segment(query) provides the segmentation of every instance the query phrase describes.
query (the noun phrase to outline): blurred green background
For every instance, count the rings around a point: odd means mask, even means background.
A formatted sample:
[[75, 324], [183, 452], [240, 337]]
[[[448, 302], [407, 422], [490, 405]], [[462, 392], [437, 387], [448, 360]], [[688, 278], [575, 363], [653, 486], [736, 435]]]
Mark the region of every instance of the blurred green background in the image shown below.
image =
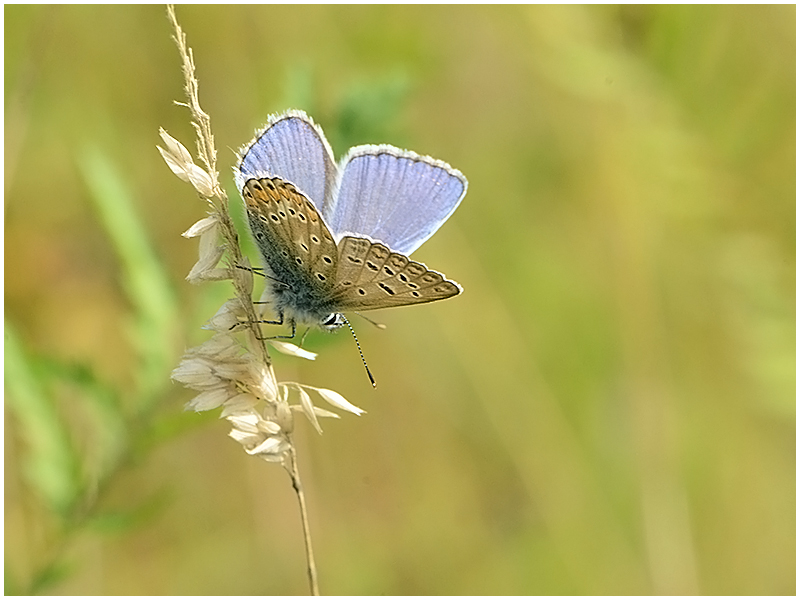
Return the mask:
[[[379, 387], [371, 390], [348, 331], [310, 336], [305, 345], [321, 353], [315, 363], [277, 356], [277, 377], [335, 389], [368, 413], [325, 422], [322, 438], [301, 421], [297, 435], [323, 594], [795, 594], [795, 7], [255, 6], [181, 6], [176, 9], [196, 58], [202, 106], [211, 115], [224, 184], [236, 199], [229, 170], [236, 150], [276, 111], [301, 107], [323, 126], [338, 158], [355, 143], [392, 143], [447, 161], [468, 176], [469, 192], [454, 216], [413, 256], [462, 284], [465, 294], [449, 301], [371, 314], [389, 326], [386, 331], [353, 321]], [[216, 415], [181, 412], [191, 393], [167, 379], [184, 349], [209, 337], [199, 327], [231, 293], [226, 282], [193, 287], [183, 280], [196, 259], [197, 243], [179, 236], [206, 211], [192, 189], [172, 175], [156, 151], [160, 126], [193, 150], [195, 137], [185, 108], [180, 64], [163, 6], [5, 6], [5, 577], [7, 593], [104, 594], [304, 594], [308, 592], [296, 501], [284, 471], [245, 454]]]

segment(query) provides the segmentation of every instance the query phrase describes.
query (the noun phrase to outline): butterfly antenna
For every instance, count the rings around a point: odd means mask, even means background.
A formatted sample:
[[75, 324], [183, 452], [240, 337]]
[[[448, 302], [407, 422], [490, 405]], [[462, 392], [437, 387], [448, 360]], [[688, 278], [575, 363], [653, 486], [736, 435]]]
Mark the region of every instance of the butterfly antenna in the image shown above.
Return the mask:
[[351, 332], [354, 338], [356, 344], [364, 366], [368, 376], [374, 389], [377, 386], [374, 378], [368, 366], [363, 353], [355, 332], [349, 321], [342, 314], [342, 318], [347, 325]]
[[360, 313], [356, 312], [355, 314], [369, 322], [378, 328], [379, 329], [384, 330], [388, 327], [385, 324], [374, 321]]

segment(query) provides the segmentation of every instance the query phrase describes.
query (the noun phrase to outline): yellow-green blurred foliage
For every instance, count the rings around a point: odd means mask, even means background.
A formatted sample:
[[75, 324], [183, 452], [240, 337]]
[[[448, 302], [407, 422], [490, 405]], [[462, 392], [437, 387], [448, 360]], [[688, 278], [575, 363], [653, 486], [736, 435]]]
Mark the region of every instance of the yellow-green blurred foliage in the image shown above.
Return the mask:
[[[177, 9], [197, 63], [201, 101], [212, 119], [223, 179], [231, 194], [233, 154], [275, 110], [304, 108], [324, 127], [338, 156], [354, 143], [393, 143], [447, 161], [468, 176], [469, 192], [454, 216], [413, 256], [464, 285], [464, 295], [446, 302], [376, 313], [386, 332], [354, 320], [378, 387], [371, 390], [348, 331], [310, 336], [306, 346], [322, 353], [315, 363], [278, 356], [277, 377], [332, 388], [369, 412], [326, 423], [323, 437], [299, 421], [298, 440], [323, 594], [794, 594], [795, 583], [795, 7], [208, 6]], [[200, 327], [230, 293], [227, 282], [193, 288], [183, 280], [196, 258], [196, 242], [179, 236], [206, 211], [192, 189], [171, 174], [156, 151], [160, 125], [191, 148], [195, 147], [184, 100], [179, 60], [163, 6], [5, 6], [5, 308], [6, 322], [5, 517], [6, 590], [74, 594], [306, 594], [305, 568], [296, 502], [284, 471], [242, 453], [222, 420], [180, 412], [190, 393], [167, 380], [183, 349], [209, 337]], [[115, 465], [99, 496], [69, 491], [96, 472]], [[39, 455], [65, 458], [37, 468]]]

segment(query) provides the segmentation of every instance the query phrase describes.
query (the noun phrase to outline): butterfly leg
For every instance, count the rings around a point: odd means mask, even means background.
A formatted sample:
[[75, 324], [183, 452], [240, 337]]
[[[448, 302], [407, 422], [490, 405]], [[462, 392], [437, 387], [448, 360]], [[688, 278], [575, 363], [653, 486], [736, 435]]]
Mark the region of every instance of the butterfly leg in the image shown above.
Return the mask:
[[[281, 335], [271, 336], [264, 339], [293, 339], [296, 334], [296, 323], [294, 319], [291, 319], [290, 321], [292, 329], [291, 335]], [[261, 321], [261, 323], [276, 325], [284, 325], [284, 318], [282, 313], [280, 313], [280, 321], [277, 322], [273, 321]]]
[[304, 342], [306, 337], [311, 329], [311, 327], [307, 327], [306, 331], [304, 333], [301, 338], [299, 345], [299, 347], [303, 347]]
[[[240, 265], [236, 265], [237, 268], [248, 271], [265, 278], [273, 281], [274, 285], [278, 286], [282, 289], [291, 289], [291, 286], [265, 273], [263, 267], [247, 267]], [[259, 304], [264, 302], [254, 302], [254, 304]]]
[[[293, 339], [296, 334], [296, 323], [294, 319], [291, 319], [290, 321], [292, 329], [291, 335], [279, 335], [262, 338], [266, 340], [271, 339]], [[279, 320], [272, 321], [270, 320], [260, 320], [256, 322], [260, 324], [279, 325], [284, 325], [284, 316], [282, 312], [279, 315]]]
[[[262, 340], [277, 339], [293, 339], [296, 334], [296, 323], [294, 319], [290, 321], [292, 329], [291, 335], [280, 335], [258, 338]], [[254, 321], [254, 323], [259, 324], [280, 325], [284, 325], [284, 316], [282, 312], [279, 315], [279, 320], [262, 320]], [[233, 330], [247, 324], [247, 322], [240, 322], [231, 326], [228, 330]]]
[[263, 277], [266, 277], [263, 272], [263, 267], [247, 267], [240, 265], [236, 265], [236, 267], [242, 270], [249, 271], [255, 274], [259, 275]]

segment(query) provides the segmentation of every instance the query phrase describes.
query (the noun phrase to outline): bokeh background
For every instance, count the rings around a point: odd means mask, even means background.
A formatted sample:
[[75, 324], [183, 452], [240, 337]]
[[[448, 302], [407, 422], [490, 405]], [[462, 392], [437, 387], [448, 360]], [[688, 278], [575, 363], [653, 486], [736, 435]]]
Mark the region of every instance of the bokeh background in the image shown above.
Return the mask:
[[[322, 437], [301, 421], [297, 435], [323, 594], [795, 594], [795, 6], [620, 7], [432, 6], [179, 6], [177, 12], [197, 61], [201, 102], [212, 119], [224, 183], [237, 199], [229, 173], [234, 153], [274, 111], [302, 107], [324, 128], [338, 157], [355, 143], [392, 143], [447, 161], [469, 177], [469, 192], [458, 211], [413, 257], [464, 285], [464, 295], [442, 303], [373, 313], [388, 329], [354, 321], [379, 387], [371, 390], [349, 333], [311, 334], [305, 345], [321, 354], [315, 363], [277, 356], [278, 377], [335, 389], [368, 413], [325, 422]], [[179, 236], [206, 211], [191, 188], [173, 176], [156, 151], [160, 126], [193, 149], [194, 135], [184, 108], [180, 64], [163, 6], [5, 6], [5, 580], [7, 593], [102, 594], [303, 594], [308, 592], [296, 501], [284, 471], [243, 453], [217, 415], [182, 412], [190, 393], [167, 379], [184, 349], [209, 337], [199, 327], [231, 293], [226, 282], [194, 287], [183, 280], [196, 259], [196, 242]]]

